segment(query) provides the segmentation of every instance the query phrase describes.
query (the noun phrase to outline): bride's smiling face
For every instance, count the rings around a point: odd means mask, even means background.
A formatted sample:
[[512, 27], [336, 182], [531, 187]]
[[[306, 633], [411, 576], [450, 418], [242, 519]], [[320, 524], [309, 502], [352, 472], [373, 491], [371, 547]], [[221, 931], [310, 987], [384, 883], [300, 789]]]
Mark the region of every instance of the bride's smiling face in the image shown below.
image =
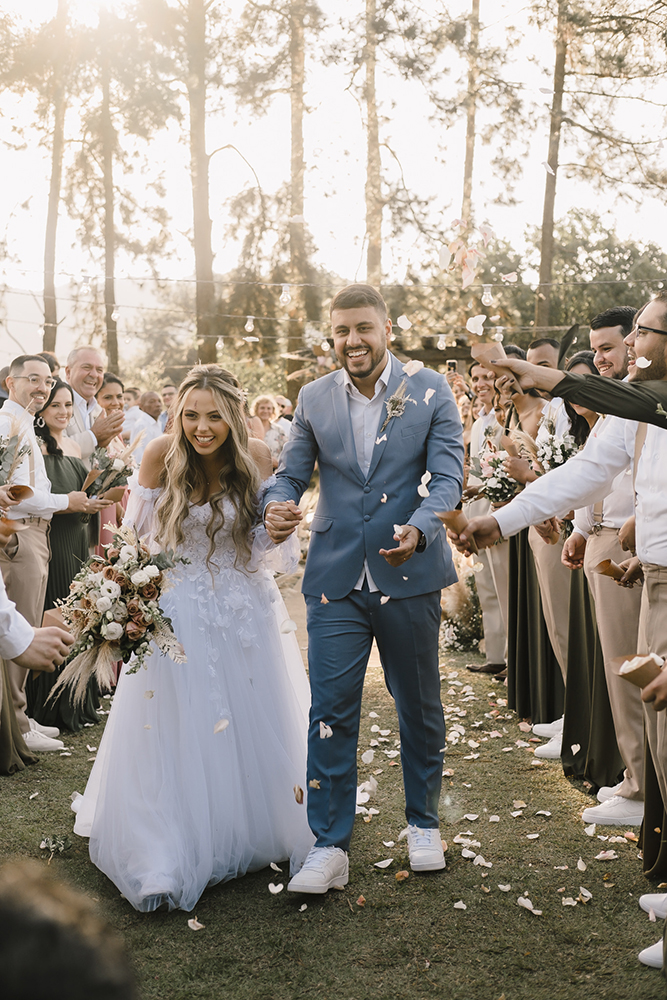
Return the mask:
[[186, 399], [182, 414], [182, 423], [184, 435], [197, 452], [204, 457], [214, 455], [226, 441], [230, 433], [230, 426], [223, 419], [218, 409], [212, 392], [207, 389], [192, 389]]

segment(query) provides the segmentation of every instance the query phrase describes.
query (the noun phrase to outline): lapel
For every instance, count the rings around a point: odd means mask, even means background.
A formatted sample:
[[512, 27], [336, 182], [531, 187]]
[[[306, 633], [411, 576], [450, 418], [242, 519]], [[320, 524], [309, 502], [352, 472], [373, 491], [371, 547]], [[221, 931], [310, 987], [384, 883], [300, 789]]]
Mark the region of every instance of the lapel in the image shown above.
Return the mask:
[[353, 435], [346, 390], [342, 368], [334, 378], [331, 392], [334, 412], [339, 433], [342, 441], [349, 466], [358, 478], [360, 483], [364, 482], [363, 475], [357, 460], [356, 451]]
[[[396, 417], [391, 419], [381, 434], [380, 429], [386, 418], [387, 413], [386, 408], [383, 404], [376, 434], [376, 440], [367, 477], [367, 482], [374, 473], [388, 443], [397, 421]], [[409, 393], [409, 381], [403, 372], [401, 363], [391, 354], [391, 369], [386, 391], [384, 397], [385, 401], [396, 392], [403, 377], [407, 379], [406, 394]]]

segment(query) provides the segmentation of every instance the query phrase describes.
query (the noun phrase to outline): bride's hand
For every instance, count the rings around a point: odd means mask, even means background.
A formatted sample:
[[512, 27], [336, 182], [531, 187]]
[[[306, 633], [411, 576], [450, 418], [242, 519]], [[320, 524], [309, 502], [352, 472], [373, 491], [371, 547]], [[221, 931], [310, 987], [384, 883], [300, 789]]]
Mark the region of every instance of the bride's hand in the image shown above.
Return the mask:
[[292, 500], [284, 502], [270, 502], [267, 506], [264, 517], [264, 522], [269, 536], [274, 543], [278, 544], [290, 536], [297, 528], [304, 515]]

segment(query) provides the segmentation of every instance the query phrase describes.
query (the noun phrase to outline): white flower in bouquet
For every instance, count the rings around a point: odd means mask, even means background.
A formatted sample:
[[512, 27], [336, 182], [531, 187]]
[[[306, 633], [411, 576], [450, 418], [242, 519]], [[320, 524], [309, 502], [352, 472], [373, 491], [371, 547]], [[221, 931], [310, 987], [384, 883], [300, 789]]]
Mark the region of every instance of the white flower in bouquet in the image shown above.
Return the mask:
[[112, 606], [112, 601], [110, 597], [103, 595], [96, 602], [96, 610], [101, 613], [104, 613], [110, 610]]
[[88, 577], [88, 583], [93, 587], [100, 587], [104, 581], [103, 572], [93, 572]]
[[100, 587], [101, 594], [115, 600], [121, 595], [121, 589], [119, 584], [112, 580], [105, 580]]
[[118, 622], [112, 621], [102, 626], [101, 631], [103, 636], [110, 641], [116, 641], [122, 637], [124, 630], [123, 625]]
[[152, 564], [150, 564], [144, 567], [144, 572], [146, 572], [150, 578], [154, 578], [160, 574], [160, 571], [158, 567]]
[[136, 558], [137, 552], [135, 548], [131, 546], [125, 545], [121, 547], [118, 559], [119, 563], [125, 563], [130, 561]]
[[111, 466], [113, 470], [118, 472], [122, 472], [125, 467], [125, 463], [119, 458], [115, 458], [112, 463]]
[[487, 486], [492, 489], [495, 489], [499, 487], [500, 483], [498, 479], [494, 477], [490, 477], [487, 481]]
[[145, 569], [141, 569], [133, 573], [130, 578], [132, 583], [136, 586], [140, 587], [150, 582], [150, 577]]

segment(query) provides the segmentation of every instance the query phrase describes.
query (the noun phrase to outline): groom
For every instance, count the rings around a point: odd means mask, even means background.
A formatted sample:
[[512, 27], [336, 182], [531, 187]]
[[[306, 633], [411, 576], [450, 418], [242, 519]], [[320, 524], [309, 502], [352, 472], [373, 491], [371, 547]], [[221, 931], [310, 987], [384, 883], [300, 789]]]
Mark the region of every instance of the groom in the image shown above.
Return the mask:
[[320, 494], [302, 587], [307, 607], [311, 696], [308, 763], [308, 819], [317, 841], [300, 872], [289, 882], [289, 891], [319, 893], [348, 882], [348, 848], [355, 818], [357, 745], [364, 676], [374, 637], [377, 642], [388, 688], [395, 700], [399, 720], [410, 859], [413, 870], [434, 870], [446, 867], [439, 832], [438, 805], [445, 734], [438, 669], [440, 590], [457, 580], [445, 534], [436, 512], [454, 509], [461, 498], [463, 451], [461, 420], [444, 376], [423, 367], [414, 374], [388, 351], [392, 327], [384, 300], [372, 286], [356, 284], [338, 291], [330, 306], [334, 349], [342, 368], [303, 387], [275, 482], [265, 496], [265, 522], [270, 538], [279, 543], [295, 530], [302, 516], [296, 505], [308, 486], [316, 461], [320, 471]]

